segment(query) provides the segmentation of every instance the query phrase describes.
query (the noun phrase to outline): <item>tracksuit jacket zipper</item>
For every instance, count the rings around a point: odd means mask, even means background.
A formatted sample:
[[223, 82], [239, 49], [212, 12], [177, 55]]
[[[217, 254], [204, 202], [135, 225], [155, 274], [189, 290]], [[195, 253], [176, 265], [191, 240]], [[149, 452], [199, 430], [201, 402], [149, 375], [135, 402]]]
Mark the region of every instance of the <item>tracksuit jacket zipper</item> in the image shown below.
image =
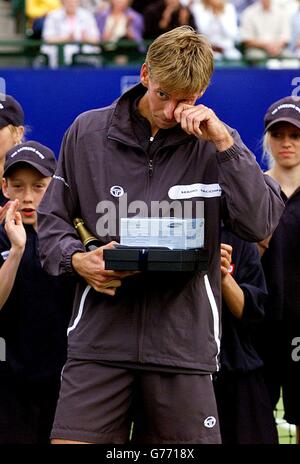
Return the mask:
[[[144, 297], [141, 304], [140, 325], [141, 323], [138, 339], [138, 358], [139, 362], [143, 363], [143, 356], [142, 354], [143, 350], [143, 343], [144, 335], [145, 323], [147, 308], [147, 299], [148, 298]], [[148, 164], [148, 172], [147, 187], [148, 187], [147, 198], [149, 195], [149, 199], [150, 197], [149, 193], [150, 189], [150, 182], [153, 175], [153, 156], [149, 155]], [[154, 137], [151, 136], [149, 140], [151, 145], [152, 141], [153, 143]]]
[[[137, 348], [138, 352], [138, 358], [139, 362], [143, 362], [142, 350], [144, 334], [145, 322], [147, 307], [147, 302], [145, 298], [141, 302], [140, 312], [137, 315], [137, 317], [140, 322], [140, 329], [138, 332]], [[147, 152], [144, 151], [139, 145], [126, 141], [113, 137], [108, 136], [108, 138], [127, 145], [133, 148], [137, 148], [143, 151], [143, 153], [149, 156], [148, 160], [147, 169], [148, 177], [146, 180], [148, 190], [149, 188], [149, 182], [153, 175], [153, 157], [150, 157]], [[149, 141], [152, 143], [155, 137], [150, 137]], [[149, 197], [149, 189], [146, 196]]]
[[[108, 136], [108, 138], [124, 144], [133, 148], [137, 148], [142, 151], [148, 156], [147, 171], [148, 175], [146, 181], [148, 191], [146, 197], [150, 202], [150, 182], [152, 181], [154, 169], [154, 156], [160, 151], [161, 147], [158, 148], [157, 152], [149, 154], [150, 149], [148, 152], [144, 151], [142, 147], [138, 145], [127, 140], [118, 139], [117, 137], [112, 137]], [[147, 310], [147, 297], [144, 296], [143, 301], [141, 301], [140, 312], [137, 317], [140, 322], [140, 329], [138, 332], [138, 341], [137, 339], [138, 347], [137, 345], [138, 353], [138, 361], [142, 363], [144, 362], [142, 353], [143, 351], [143, 345], [145, 326], [145, 322]], [[150, 144], [149, 147], [150, 147], [154, 140], [153, 135], [149, 139]]]

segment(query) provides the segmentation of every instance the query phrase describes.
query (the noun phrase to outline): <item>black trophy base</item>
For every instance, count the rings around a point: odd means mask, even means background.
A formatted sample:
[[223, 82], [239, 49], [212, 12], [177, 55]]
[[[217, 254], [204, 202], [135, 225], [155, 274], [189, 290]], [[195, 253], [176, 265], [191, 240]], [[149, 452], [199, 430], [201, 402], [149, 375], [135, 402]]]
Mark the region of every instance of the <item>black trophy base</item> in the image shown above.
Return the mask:
[[208, 252], [204, 249], [199, 249], [171, 250], [167, 248], [157, 247], [141, 248], [143, 247], [130, 247], [119, 245], [112, 249], [104, 249], [105, 270], [126, 271], [177, 271], [184, 272], [207, 271], [208, 267]]

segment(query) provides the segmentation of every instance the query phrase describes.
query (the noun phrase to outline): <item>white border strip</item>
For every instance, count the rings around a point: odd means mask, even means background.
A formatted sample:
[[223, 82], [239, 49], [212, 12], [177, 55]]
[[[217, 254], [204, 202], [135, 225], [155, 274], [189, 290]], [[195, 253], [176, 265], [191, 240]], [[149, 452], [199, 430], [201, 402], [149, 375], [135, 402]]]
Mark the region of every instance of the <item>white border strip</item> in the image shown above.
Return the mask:
[[209, 280], [208, 275], [205, 275], [204, 278], [205, 286], [207, 294], [210, 304], [212, 312], [214, 328], [214, 336], [217, 346], [217, 351], [216, 360], [217, 370], [219, 370], [218, 356], [220, 352], [220, 325], [219, 314], [217, 306], [211, 287]]
[[83, 293], [80, 301], [79, 310], [77, 315], [74, 321], [72, 326], [67, 329], [67, 335], [69, 335], [69, 333], [75, 329], [79, 322], [82, 316], [84, 304], [88, 293], [91, 288], [91, 287], [89, 284], [85, 289]]

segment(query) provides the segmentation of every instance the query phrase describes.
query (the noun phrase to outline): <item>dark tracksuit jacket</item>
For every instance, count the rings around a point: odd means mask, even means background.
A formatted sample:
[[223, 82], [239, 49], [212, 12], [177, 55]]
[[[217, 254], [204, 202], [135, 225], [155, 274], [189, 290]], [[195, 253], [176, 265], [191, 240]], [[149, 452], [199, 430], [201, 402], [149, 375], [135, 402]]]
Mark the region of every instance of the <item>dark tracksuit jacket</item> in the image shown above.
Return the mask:
[[[9, 297], [0, 312], [0, 336], [4, 338], [6, 343], [6, 362], [0, 364], [6, 365], [17, 378], [26, 382], [35, 382], [42, 381], [55, 377], [59, 378], [62, 367], [66, 359], [67, 349], [66, 332], [71, 314], [75, 288], [75, 279], [69, 276], [54, 277], [47, 274], [41, 267], [38, 245], [37, 234], [32, 226], [25, 226], [27, 236], [25, 250], [18, 269], [14, 285]], [[2, 266], [9, 252], [11, 245], [4, 228], [0, 224], [0, 266]]]
[[[220, 286], [220, 223], [222, 213], [227, 217], [234, 231], [246, 239], [255, 241], [269, 235], [277, 225], [283, 206], [276, 183], [270, 179], [265, 180], [254, 157], [242, 143], [238, 134], [230, 128], [236, 144], [224, 152], [217, 152], [215, 145], [188, 135], [178, 125], [174, 128], [158, 132], [150, 148], [144, 145], [136, 121], [136, 102], [146, 90], [138, 84], [109, 107], [91, 111], [80, 115], [65, 134], [56, 173], [39, 208], [39, 231], [41, 258], [45, 270], [51, 274], [72, 273], [71, 258], [73, 253], [84, 250], [72, 223], [72, 219], [79, 215], [83, 217], [88, 228], [104, 244], [114, 240], [119, 241], [119, 209], [126, 193], [130, 216], [137, 215], [132, 210], [134, 201], [144, 201], [150, 212], [152, 201], [179, 202], [184, 207], [184, 201], [192, 208], [194, 216], [198, 202], [204, 207], [205, 229], [204, 247], [209, 251], [209, 272], [183, 273], [144, 273], [125, 279], [113, 298], [94, 291], [83, 280], [77, 287], [74, 310], [69, 329], [68, 356], [80, 359], [136, 363], [142, 366], [163, 366], [167, 369], [194, 369], [205, 374], [216, 371], [220, 342], [220, 328], [219, 311], [221, 299]], [[99, 235], [99, 225], [103, 224], [103, 216], [117, 226], [106, 234]], [[151, 135], [149, 122], [140, 116], [148, 141]], [[114, 196], [116, 185], [119, 193], [125, 192], [119, 197]], [[163, 134], [161, 143], [155, 143]]]
[[288, 199], [282, 192], [282, 196], [286, 205], [277, 228], [274, 232], [267, 249], [262, 258], [262, 262], [265, 273], [269, 295], [266, 307], [266, 317], [268, 321], [285, 321], [300, 322], [300, 274], [299, 270], [300, 256], [300, 188], [298, 188]]
[[282, 194], [286, 206], [279, 223], [273, 234], [268, 247], [262, 258], [262, 263], [266, 278], [268, 293], [268, 298], [265, 305], [266, 318], [257, 336], [257, 349], [264, 362], [266, 379], [274, 408], [279, 396], [281, 385], [283, 389], [283, 396], [285, 407], [285, 418], [291, 423], [300, 424], [300, 412], [298, 396], [300, 384], [299, 344], [300, 328], [300, 274], [299, 270], [300, 254], [300, 187], [288, 199], [283, 192]]
[[244, 241], [227, 230], [222, 230], [221, 238], [223, 243], [229, 244], [233, 247], [232, 258], [232, 270], [231, 274], [244, 293], [244, 309], [242, 318], [238, 319], [232, 314], [224, 301], [222, 308], [222, 332], [220, 362], [221, 366], [220, 371], [216, 374], [214, 384], [221, 430], [222, 443], [229, 444], [253, 444], [257, 443], [274, 444], [278, 443], [276, 427], [270, 400], [265, 384], [262, 370], [263, 362], [256, 349], [255, 338], [258, 329], [262, 324], [264, 313], [264, 306], [267, 296], [266, 284], [258, 250], [255, 244]]
[[[291, 354], [294, 348], [292, 342], [294, 338], [299, 337], [300, 331], [300, 274], [299, 270], [300, 254], [299, 238], [300, 234], [300, 188], [298, 188], [288, 199], [282, 191], [282, 197], [286, 205], [278, 225], [273, 234], [268, 247], [262, 258], [262, 263], [266, 278], [268, 297], [265, 305], [266, 319], [257, 337], [258, 349], [266, 364], [274, 365], [274, 369], [280, 370], [276, 365], [278, 359], [284, 357], [283, 364], [287, 366], [288, 364], [297, 365], [293, 361]], [[278, 355], [273, 354], [275, 349]]]
[[246, 373], [262, 367], [263, 363], [255, 349], [253, 341], [253, 332], [257, 326], [261, 323], [264, 316], [264, 306], [267, 296], [266, 285], [258, 251], [256, 245], [242, 240], [234, 234], [227, 230], [222, 230], [221, 238], [222, 242], [233, 246], [232, 259], [232, 275], [243, 291], [245, 300], [243, 315], [240, 320], [235, 317], [223, 301], [222, 324], [221, 355], [220, 354], [221, 371]]
[[[0, 362], [0, 444], [48, 443], [59, 391], [61, 370], [66, 360], [67, 354], [67, 338], [66, 333], [71, 314], [75, 288], [75, 279], [69, 276], [54, 277], [47, 274], [41, 267], [39, 256], [37, 235], [33, 227], [25, 225], [27, 239], [25, 248], [10, 295], [0, 312], [0, 337], [5, 340], [6, 352], [5, 361]], [[0, 224], [0, 266], [2, 266], [9, 253], [11, 245], [4, 228]]]

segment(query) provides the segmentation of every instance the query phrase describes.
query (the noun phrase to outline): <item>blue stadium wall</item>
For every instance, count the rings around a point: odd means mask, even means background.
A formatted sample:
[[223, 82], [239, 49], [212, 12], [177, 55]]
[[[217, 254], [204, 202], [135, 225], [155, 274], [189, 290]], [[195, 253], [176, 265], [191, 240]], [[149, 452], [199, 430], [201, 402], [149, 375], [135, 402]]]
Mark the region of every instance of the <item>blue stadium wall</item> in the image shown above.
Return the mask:
[[[135, 68], [114, 68], [108, 69], [74, 68], [72, 69], [46, 70], [16, 69], [0, 69], [0, 83], [6, 86], [6, 92], [15, 96], [22, 104], [25, 110], [27, 130], [27, 138], [36, 139], [51, 147], [58, 157], [60, 144], [65, 131], [79, 113], [90, 109], [108, 105], [119, 96], [123, 89], [137, 79], [139, 70]], [[287, 95], [300, 95], [300, 70], [237, 69], [216, 69], [212, 81], [201, 101], [213, 108], [220, 118], [238, 130], [243, 140], [255, 154], [259, 162], [261, 162], [261, 151], [260, 142], [263, 131], [263, 118], [266, 108], [275, 100]]]

